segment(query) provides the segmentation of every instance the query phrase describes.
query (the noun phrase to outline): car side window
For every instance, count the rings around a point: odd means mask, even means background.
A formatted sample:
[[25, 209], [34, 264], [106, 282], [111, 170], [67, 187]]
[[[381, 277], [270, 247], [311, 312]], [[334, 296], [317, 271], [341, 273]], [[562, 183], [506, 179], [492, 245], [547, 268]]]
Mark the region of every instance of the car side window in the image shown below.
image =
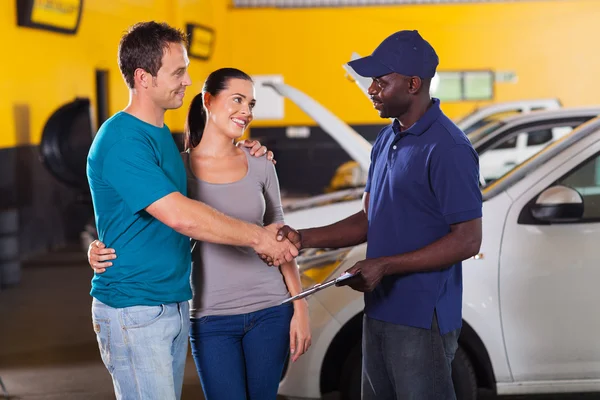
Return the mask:
[[578, 191], [584, 199], [584, 212], [582, 221], [589, 220], [600, 220], [600, 154], [597, 154], [580, 165], [564, 177], [560, 179], [557, 183], [570, 187]]
[[517, 143], [518, 135], [514, 135], [504, 140], [497, 145], [492, 148], [494, 149], [509, 149], [516, 148]]
[[552, 129], [542, 129], [540, 130], [532, 131], [527, 134], [527, 146], [535, 146], [544, 144], [550, 142], [553, 138]]

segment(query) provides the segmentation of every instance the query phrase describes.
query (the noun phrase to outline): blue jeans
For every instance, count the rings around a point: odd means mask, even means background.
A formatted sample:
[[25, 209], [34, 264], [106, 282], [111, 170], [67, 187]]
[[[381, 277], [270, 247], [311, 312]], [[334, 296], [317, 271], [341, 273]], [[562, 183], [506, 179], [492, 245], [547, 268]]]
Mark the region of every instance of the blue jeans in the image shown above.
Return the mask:
[[155, 306], [137, 306], [122, 308], [113, 308], [95, 299], [92, 303], [92, 318], [102, 359], [112, 377], [116, 398], [124, 400], [146, 400], [150, 399], [163, 400], [180, 399], [182, 389], [189, 331], [189, 303], [185, 302]]
[[458, 346], [459, 329], [441, 336], [435, 312], [431, 330], [394, 324], [372, 319], [365, 316], [363, 320], [363, 365], [362, 388], [363, 400], [456, 400], [451, 373], [451, 364]]
[[291, 303], [245, 314], [226, 316], [208, 316], [192, 319], [190, 337], [192, 352], [205, 395], [206, 400], [275, 400], [285, 361], [289, 351], [289, 332], [293, 309]]

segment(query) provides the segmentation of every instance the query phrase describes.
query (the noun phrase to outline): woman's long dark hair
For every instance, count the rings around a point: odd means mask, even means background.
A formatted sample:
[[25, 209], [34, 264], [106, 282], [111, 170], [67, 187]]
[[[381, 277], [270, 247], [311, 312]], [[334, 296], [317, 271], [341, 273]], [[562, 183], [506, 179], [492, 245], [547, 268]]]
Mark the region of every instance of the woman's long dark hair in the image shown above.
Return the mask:
[[204, 93], [208, 93], [214, 97], [227, 88], [229, 79], [242, 79], [252, 82], [251, 77], [242, 71], [234, 68], [223, 68], [214, 71], [209, 75], [204, 84], [202, 91], [193, 98], [189, 108], [184, 131], [185, 135], [184, 144], [186, 150], [192, 149], [198, 145], [201, 139], [206, 123], [206, 112], [203, 103], [203, 97]]

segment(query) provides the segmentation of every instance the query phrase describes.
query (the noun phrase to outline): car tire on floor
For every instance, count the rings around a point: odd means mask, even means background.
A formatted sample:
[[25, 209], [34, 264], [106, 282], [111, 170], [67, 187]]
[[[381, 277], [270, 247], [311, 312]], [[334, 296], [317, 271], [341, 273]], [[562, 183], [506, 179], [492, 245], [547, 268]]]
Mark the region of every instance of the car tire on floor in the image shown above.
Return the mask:
[[341, 400], [361, 400], [361, 388], [362, 366], [362, 353], [361, 342], [357, 342], [348, 354], [349, 354], [343, 366], [341, 375], [340, 384]]
[[477, 400], [477, 382], [475, 372], [472, 364], [467, 354], [461, 346], [459, 345], [452, 364], [452, 376], [457, 400]]

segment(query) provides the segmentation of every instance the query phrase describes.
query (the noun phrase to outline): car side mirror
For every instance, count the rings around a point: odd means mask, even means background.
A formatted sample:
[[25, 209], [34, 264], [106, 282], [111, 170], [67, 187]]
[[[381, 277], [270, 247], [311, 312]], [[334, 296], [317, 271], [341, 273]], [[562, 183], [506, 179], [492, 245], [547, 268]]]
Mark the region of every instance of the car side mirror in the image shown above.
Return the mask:
[[574, 222], [582, 218], [584, 211], [584, 203], [583, 198], [577, 190], [563, 185], [557, 185], [546, 189], [539, 195], [531, 209], [531, 213], [534, 218], [540, 221], [553, 223], [562, 222]]

